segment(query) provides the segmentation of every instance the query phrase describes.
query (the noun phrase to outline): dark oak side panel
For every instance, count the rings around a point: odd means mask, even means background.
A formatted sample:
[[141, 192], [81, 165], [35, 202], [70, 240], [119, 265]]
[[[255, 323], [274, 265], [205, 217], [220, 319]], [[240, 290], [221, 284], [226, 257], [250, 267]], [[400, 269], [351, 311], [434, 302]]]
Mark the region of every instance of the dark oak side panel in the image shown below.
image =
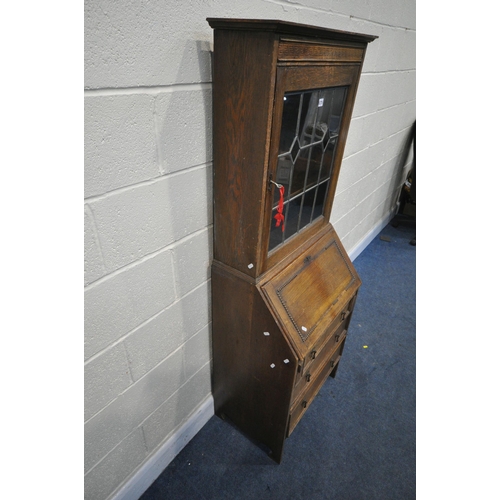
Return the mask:
[[273, 33], [267, 32], [262, 33], [241, 31], [214, 30], [214, 68], [213, 85], [214, 121], [214, 258], [255, 278], [259, 263], [257, 262], [261, 236], [260, 223], [262, 219], [263, 199], [267, 183], [263, 182], [267, 169], [274, 88], [277, 42]]
[[297, 358], [283, 336], [261, 297], [255, 285], [221, 268], [215, 264], [212, 269], [212, 289], [217, 291], [213, 298], [212, 308], [213, 320], [212, 328], [213, 348], [213, 391], [216, 414], [223, 418], [228, 418], [250, 437], [257, 441], [266, 445], [272, 452], [272, 459], [280, 462], [285, 439], [289, 407], [297, 368]]

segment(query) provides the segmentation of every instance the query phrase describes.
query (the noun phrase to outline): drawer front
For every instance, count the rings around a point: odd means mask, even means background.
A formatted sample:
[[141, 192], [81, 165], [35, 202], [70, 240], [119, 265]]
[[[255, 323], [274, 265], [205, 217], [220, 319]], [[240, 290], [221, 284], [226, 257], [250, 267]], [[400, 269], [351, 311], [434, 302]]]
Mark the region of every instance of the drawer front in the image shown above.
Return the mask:
[[363, 48], [358, 48], [337, 46], [333, 46], [325, 44], [314, 44], [297, 41], [282, 41], [279, 46], [278, 55], [278, 60], [281, 62], [295, 61], [306, 62], [316, 61], [329, 62], [361, 62], [363, 57]]
[[299, 396], [294, 403], [290, 412], [289, 424], [287, 433], [287, 437], [291, 435], [295, 427], [300, 420], [329, 375], [336, 367], [340, 360], [341, 354], [345, 340], [344, 338], [335, 352], [319, 370], [314, 379], [311, 379], [311, 385], [307, 387]]
[[340, 346], [342, 345], [348, 331], [344, 327], [346, 322], [343, 322], [337, 330], [331, 336], [319, 354], [306, 368], [303, 372], [301, 377], [299, 377], [292, 394], [292, 405], [297, 400], [305, 389], [304, 388], [313, 385], [319, 373], [324, 365], [326, 361], [336, 360], [339, 356], [340, 358], [341, 350]]
[[[302, 369], [299, 378], [303, 377], [312, 369], [312, 365], [321, 364], [321, 362], [328, 353], [324, 351], [332, 348], [332, 344], [331, 342], [332, 338], [338, 337], [341, 332], [347, 328], [351, 311], [349, 302], [335, 319], [328, 330], [316, 343], [307, 354], [304, 360]], [[341, 340], [337, 338], [337, 341], [333, 343], [333, 347]], [[298, 378], [295, 383], [299, 383]]]

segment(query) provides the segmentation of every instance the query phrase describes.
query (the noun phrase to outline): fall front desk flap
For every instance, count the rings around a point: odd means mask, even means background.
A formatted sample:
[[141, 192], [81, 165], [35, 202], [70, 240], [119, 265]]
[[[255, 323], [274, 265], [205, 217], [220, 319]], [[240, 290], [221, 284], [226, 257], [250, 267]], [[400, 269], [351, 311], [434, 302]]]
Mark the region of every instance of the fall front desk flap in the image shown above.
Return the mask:
[[349, 300], [361, 284], [360, 280], [335, 231], [331, 228], [324, 236], [287, 267], [261, 286], [262, 294], [273, 310], [276, 318], [299, 356], [303, 357], [325, 332], [329, 332], [338, 325], [343, 310], [349, 307]]

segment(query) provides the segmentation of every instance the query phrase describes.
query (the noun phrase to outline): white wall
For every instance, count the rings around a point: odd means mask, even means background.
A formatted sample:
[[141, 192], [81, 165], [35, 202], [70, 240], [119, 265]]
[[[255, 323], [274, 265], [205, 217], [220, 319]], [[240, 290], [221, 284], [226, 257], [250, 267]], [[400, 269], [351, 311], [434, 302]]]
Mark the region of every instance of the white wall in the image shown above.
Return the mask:
[[85, 0], [85, 498], [99, 500], [111, 497], [137, 498], [186, 441], [203, 425], [213, 412], [210, 391], [210, 276], [212, 213], [211, 63], [212, 33], [205, 17], [238, 17], [280, 19], [380, 36], [369, 45], [331, 220], [351, 255], [360, 251], [389, 216], [404, 174], [400, 165], [401, 150], [415, 116], [415, 4], [413, 0], [252, 0], [136, 1]]

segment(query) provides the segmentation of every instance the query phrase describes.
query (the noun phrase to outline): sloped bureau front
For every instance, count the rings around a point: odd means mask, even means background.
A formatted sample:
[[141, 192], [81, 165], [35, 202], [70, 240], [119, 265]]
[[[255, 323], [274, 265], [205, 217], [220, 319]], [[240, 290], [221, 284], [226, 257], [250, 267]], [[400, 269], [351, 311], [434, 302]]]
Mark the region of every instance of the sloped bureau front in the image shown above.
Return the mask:
[[332, 231], [298, 260], [279, 274], [264, 286], [267, 295], [275, 307], [285, 319], [287, 329], [295, 331], [304, 343], [311, 335], [318, 336], [323, 332], [338, 314], [343, 304], [342, 297], [351, 288], [356, 289], [359, 285], [359, 279], [353, 268], [349, 265], [340, 242]]

